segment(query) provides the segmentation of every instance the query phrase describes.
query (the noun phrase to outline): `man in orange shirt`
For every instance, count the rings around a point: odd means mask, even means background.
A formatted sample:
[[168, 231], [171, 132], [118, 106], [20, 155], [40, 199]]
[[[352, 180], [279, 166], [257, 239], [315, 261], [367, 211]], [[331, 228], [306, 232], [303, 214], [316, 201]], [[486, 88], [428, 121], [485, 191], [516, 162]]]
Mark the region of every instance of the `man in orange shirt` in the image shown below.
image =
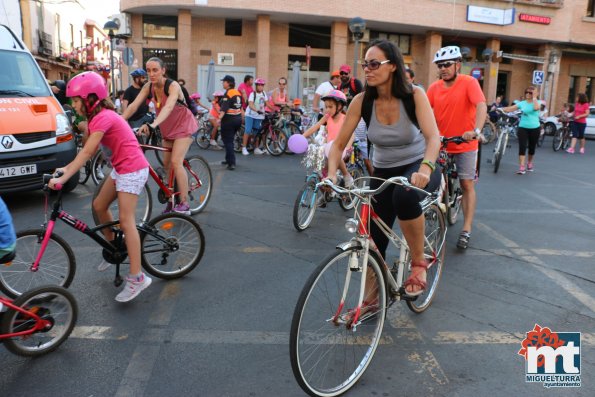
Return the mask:
[[486, 119], [487, 109], [485, 97], [476, 79], [470, 76], [459, 74], [462, 58], [459, 47], [453, 46], [442, 47], [436, 54], [433, 61], [438, 68], [440, 79], [431, 84], [427, 92], [427, 96], [434, 111], [435, 116], [441, 135], [446, 137], [461, 136], [468, 141], [459, 145], [452, 143], [448, 145], [447, 150], [450, 154], [454, 154], [457, 167], [458, 175], [463, 193], [462, 200], [464, 220], [464, 224], [456, 246], [465, 250], [468, 246], [476, 204], [476, 196], [474, 184], [476, 177], [476, 165], [478, 149], [478, 138]]

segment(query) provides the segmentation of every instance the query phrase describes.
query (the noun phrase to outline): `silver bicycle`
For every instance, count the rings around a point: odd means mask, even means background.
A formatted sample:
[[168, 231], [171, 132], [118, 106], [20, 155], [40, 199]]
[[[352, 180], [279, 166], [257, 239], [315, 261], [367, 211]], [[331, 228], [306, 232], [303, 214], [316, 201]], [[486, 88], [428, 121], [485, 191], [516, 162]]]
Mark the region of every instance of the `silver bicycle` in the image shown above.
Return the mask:
[[[366, 186], [350, 190], [337, 186], [326, 180], [317, 185], [327, 186], [339, 194], [350, 194], [360, 199], [354, 217], [347, 220], [345, 226], [348, 231], [355, 234], [352, 239], [337, 246], [335, 251], [325, 258], [311, 275], [302, 291], [294, 312], [290, 336], [290, 355], [294, 376], [304, 391], [313, 396], [337, 396], [349, 390], [363, 374], [371, 361], [381, 337], [387, 308], [397, 301], [404, 300], [412, 311], [420, 313], [426, 310], [432, 302], [442, 273], [446, 227], [444, 212], [440, 204], [441, 196], [440, 191], [429, 193], [412, 185], [403, 176], [386, 179], [378, 189], [371, 190]], [[426, 280], [427, 287], [421, 295], [414, 297], [407, 296], [404, 286], [405, 277], [411, 270], [411, 261], [409, 248], [403, 236], [397, 234], [377, 216], [371, 205], [372, 197], [392, 184], [400, 185], [423, 193], [425, 197], [421, 203], [425, 220], [424, 255], [429, 264]], [[370, 236], [369, 229], [370, 219], [376, 224], [398, 251], [398, 258], [391, 267], [382, 258]]]

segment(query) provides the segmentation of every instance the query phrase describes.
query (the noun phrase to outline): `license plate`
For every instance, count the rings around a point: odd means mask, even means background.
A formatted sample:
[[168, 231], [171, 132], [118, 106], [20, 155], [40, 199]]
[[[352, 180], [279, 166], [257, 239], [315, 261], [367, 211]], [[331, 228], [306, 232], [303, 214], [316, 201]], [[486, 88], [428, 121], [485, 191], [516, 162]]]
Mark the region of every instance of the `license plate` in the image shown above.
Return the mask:
[[26, 175], [36, 174], [37, 172], [36, 164], [31, 165], [25, 165], [10, 167], [6, 167], [0, 168], [0, 178], [6, 178], [15, 177], [19, 176]]

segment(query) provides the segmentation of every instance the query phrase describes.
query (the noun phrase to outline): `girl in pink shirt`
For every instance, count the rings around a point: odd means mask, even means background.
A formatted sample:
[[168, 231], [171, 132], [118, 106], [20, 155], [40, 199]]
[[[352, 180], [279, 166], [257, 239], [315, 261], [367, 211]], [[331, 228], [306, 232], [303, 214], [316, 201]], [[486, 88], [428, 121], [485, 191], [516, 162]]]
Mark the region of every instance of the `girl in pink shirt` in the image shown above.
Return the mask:
[[[125, 235], [125, 242], [130, 260], [130, 272], [123, 290], [115, 298], [120, 302], [130, 301], [151, 284], [152, 280], [141, 271], [141, 252], [139, 232], [136, 228], [135, 211], [139, 195], [147, 181], [149, 165], [128, 123], [114, 111], [114, 106], [108, 98], [106, 82], [100, 75], [93, 72], [84, 72], [69, 80], [66, 90], [66, 95], [72, 98], [72, 105], [77, 114], [87, 117], [89, 136], [83, 148], [72, 162], [61, 169], [57, 169], [62, 175], [49, 181], [49, 187], [54, 189], [68, 181], [96, 152], [99, 145], [112, 163], [113, 169], [93, 203], [94, 208], [101, 224], [113, 221], [108, 205], [118, 198], [120, 227]], [[107, 240], [114, 240], [114, 232], [109, 228], [104, 228], [103, 232]], [[106, 270], [110, 265], [102, 262], [99, 267], [100, 271]]]
[[[345, 114], [342, 112], [347, 104], [347, 101], [344, 93], [338, 90], [333, 90], [325, 96], [321, 98], [325, 104], [325, 114], [316, 124], [304, 132], [303, 136], [308, 137], [318, 131], [322, 126], [326, 125], [326, 140], [327, 144], [333, 142], [338, 135], [341, 127], [345, 119]], [[353, 184], [353, 179], [347, 170], [344, 160], [342, 158], [339, 162], [338, 167], [343, 175], [346, 187], [351, 187]], [[354, 139], [353, 134], [347, 147], [350, 148]]]
[[574, 108], [574, 120], [571, 124], [572, 138], [570, 148], [566, 151], [571, 154], [575, 152], [575, 146], [578, 140], [580, 140], [580, 154], [585, 154], [585, 134], [587, 118], [589, 114], [589, 104], [587, 95], [584, 93], [578, 93], [578, 100]]

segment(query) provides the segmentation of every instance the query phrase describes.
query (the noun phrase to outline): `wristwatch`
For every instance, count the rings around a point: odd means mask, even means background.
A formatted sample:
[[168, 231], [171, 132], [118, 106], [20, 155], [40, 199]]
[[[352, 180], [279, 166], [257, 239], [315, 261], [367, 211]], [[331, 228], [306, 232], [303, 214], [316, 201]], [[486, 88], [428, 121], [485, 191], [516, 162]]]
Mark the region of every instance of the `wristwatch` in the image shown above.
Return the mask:
[[479, 128], [475, 128], [474, 130], [476, 137], [480, 135], [481, 131], [481, 129]]

